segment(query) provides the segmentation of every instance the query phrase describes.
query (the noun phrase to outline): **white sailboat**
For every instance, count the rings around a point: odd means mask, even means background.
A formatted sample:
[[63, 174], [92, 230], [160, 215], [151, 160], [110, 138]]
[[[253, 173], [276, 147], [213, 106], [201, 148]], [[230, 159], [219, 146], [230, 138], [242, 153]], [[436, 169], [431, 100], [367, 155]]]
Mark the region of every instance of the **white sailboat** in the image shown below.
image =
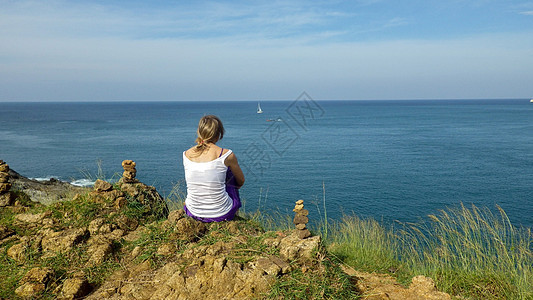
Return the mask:
[[533, 103], [533, 97], [530, 101], [530, 103]]
[[263, 113], [263, 111], [260, 106], [260, 103], [258, 103], [257, 113], [259, 114]]

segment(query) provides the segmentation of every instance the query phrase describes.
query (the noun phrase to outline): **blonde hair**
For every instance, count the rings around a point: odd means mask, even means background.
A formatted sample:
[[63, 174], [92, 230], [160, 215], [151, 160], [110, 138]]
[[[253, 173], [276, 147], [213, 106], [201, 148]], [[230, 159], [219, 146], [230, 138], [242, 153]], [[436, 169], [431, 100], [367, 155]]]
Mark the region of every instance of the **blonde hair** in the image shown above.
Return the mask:
[[217, 116], [211, 115], [206, 115], [200, 119], [198, 126], [196, 144], [195, 150], [203, 152], [207, 147], [207, 143], [215, 143], [222, 139], [225, 132], [223, 125], [221, 121]]

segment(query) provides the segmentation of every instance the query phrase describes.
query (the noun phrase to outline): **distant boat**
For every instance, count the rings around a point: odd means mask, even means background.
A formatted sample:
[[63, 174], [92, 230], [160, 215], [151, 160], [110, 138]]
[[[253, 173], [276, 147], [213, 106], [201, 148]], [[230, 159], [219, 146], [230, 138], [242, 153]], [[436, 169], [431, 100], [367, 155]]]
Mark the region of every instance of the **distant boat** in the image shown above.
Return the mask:
[[257, 112], [259, 114], [263, 113], [263, 111], [260, 106], [260, 103], [258, 103]]
[[532, 100], [531, 98], [530, 103], [533, 103], [533, 99]]
[[284, 121], [280, 118], [276, 118], [278, 119], [268, 119], [265, 121], [270, 122], [280, 122]]

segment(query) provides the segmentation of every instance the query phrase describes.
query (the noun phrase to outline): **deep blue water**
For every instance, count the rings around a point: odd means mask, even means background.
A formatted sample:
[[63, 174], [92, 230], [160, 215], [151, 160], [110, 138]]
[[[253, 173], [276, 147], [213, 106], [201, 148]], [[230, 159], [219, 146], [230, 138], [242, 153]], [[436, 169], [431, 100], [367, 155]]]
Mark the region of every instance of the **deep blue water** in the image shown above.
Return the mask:
[[[533, 105], [524, 100], [343, 101], [311, 101], [261, 102], [264, 114], [256, 114], [257, 102], [178, 102], [52, 103], [1, 103], [0, 126], [0, 157], [19, 173], [28, 177], [41, 178], [53, 177], [69, 181], [87, 178], [86, 172], [96, 175], [99, 160], [107, 177], [122, 171], [121, 160], [131, 159], [137, 162], [138, 179], [154, 186], [164, 195], [169, 193], [173, 185], [184, 180], [181, 152], [194, 144], [197, 121], [205, 114], [217, 114], [224, 123], [227, 133], [219, 145], [235, 150], [248, 181], [241, 191], [246, 210], [252, 211], [260, 207], [262, 211], [278, 210], [289, 212], [297, 199], [304, 199], [312, 218], [319, 219], [317, 206], [323, 214], [323, 194], [324, 190], [328, 217], [337, 218], [353, 212], [360, 216], [370, 216], [387, 221], [413, 221], [447, 207], [457, 207], [461, 202], [494, 209], [497, 204], [505, 210], [515, 225], [533, 226]], [[279, 118], [279, 122], [265, 121]]]

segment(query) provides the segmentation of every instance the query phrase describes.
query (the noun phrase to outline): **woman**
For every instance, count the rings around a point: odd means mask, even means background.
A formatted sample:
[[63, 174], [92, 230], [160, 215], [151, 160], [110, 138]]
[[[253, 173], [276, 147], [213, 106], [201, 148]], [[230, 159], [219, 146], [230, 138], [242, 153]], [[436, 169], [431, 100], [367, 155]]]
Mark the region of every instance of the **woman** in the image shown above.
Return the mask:
[[199, 122], [196, 141], [197, 145], [183, 152], [183, 162], [187, 187], [187, 195], [184, 208], [185, 212], [194, 219], [205, 222], [218, 222], [233, 219], [238, 210], [241, 206], [238, 189], [245, 183], [244, 175], [232, 150], [221, 148], [215, 144], [222, 139], [225, 131], [222, 123], [219, 118], [213, 115], [208, 115], [201, 118]]

